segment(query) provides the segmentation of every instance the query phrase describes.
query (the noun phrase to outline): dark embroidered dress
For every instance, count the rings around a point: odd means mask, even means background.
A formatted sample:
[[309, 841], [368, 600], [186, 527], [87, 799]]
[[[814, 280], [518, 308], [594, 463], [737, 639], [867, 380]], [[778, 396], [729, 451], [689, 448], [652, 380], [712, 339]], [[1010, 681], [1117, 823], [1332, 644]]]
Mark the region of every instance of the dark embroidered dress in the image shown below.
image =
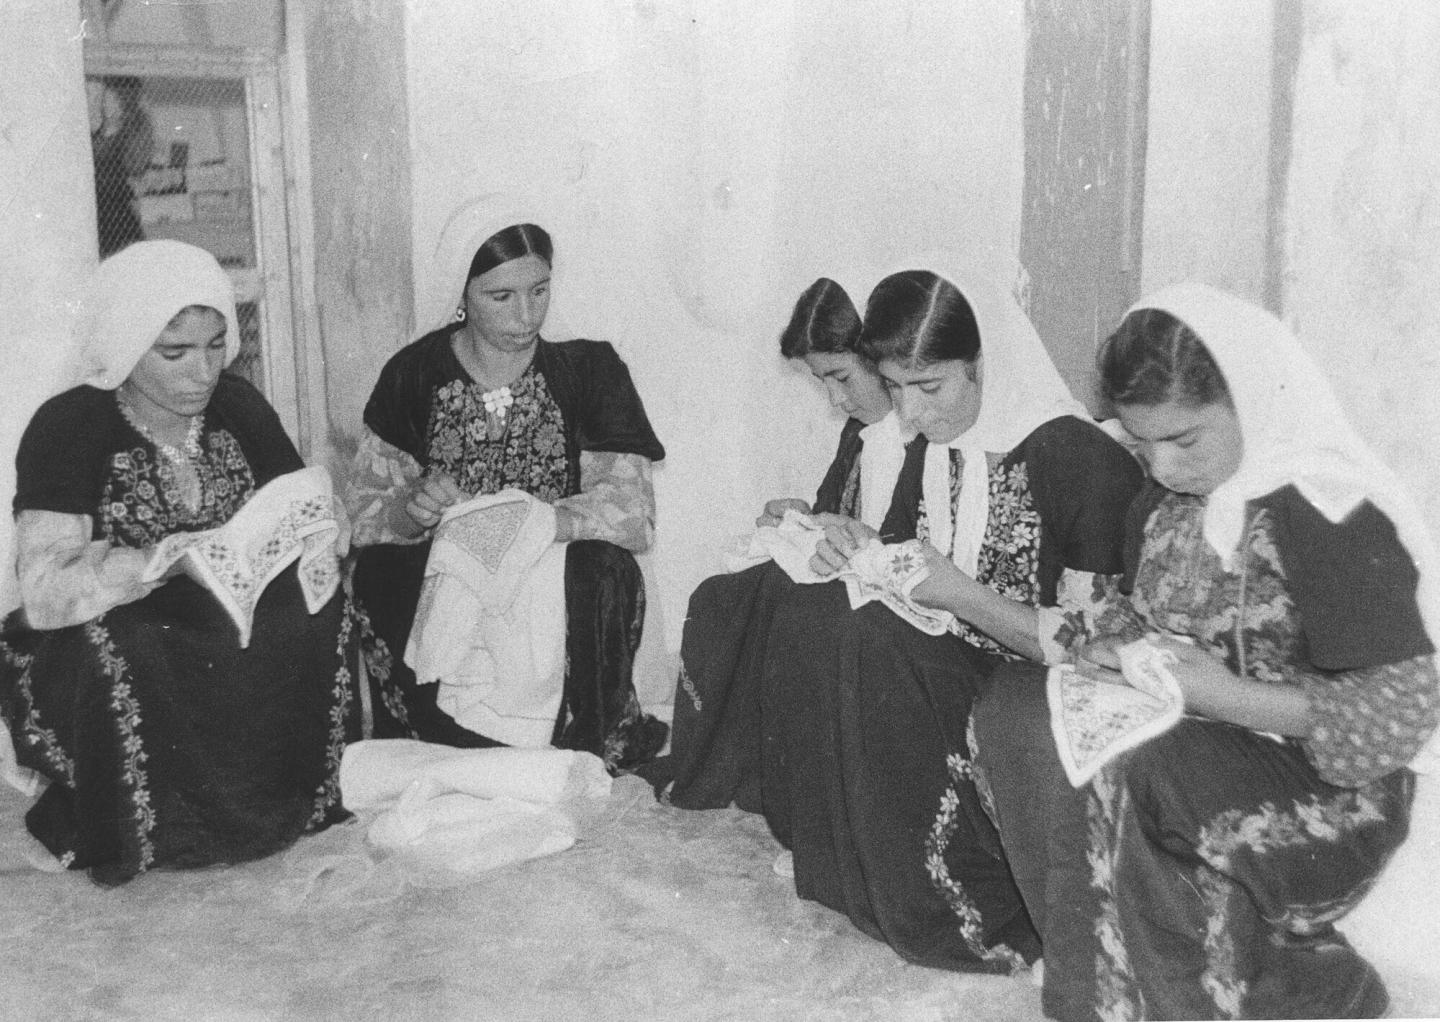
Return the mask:
[[[852, 612], [843, 585], [789, 585], [751, 626], [761, 633], [750, 641], [760, 653], [741, 663], [723, 699], [744, 709], [746, 725], [726, 730], [741, 752], [710, 759], [726, 767], [718, 780], [702, 776], [670, 799], [691, 809], [734, 804], [764, 814], [777, 838], [793, 852], [796, 892], [846, 914], [856, 926], [919, 965], [970, 971], [1009, 971], [1039, 956], [1039, 946], [974, 783], [966, 735], [970, 706], [996, 664], [1010, 655], [976, 632], [928, 636], [877, 603]], [[1015, 600], [1053, 606], [1065, 574], [1114, 574], [1120, 571], [1124, 510], [1140, 482], [1140, 470], [1128, 454], [1091, 424], [1065, 417], [1038, 426], [1015, 450], [989, 465], [990, 509], [977, 578]], [[909, 449], [882, 532], [886, 540], [929, 539], [921, 483], [926, 446], [922, 440]], [[709, 687], [685, 683], [708, 673], [696, 648], [677, 696], [676, 725]]]
[[[153, 866], [191, 867], [250, 860], [285, 848], [303, 833], [342, 818], [337, 771], [348, 729], [357, 726], [352, 709], [349, 631], [340, 594], [314, 616], [308, 613], [293, 564], [268, 587], [255, 610], [252, 643], [242, 650], [231, 619], [207, 590], [181, 575], [139, 600], [117, 606], [82, 624], [42, 631], [28, 629], [19, 611], [8, 619], [0, 646], [0, 704], [21, 764], [41, 772], [51, 783], [25, 817], [30, 831], [69, 868], [87, 869], [99, 883], [120, 883]], [[94, 539], [115, 547], [148, 548], [172, 532], [211, 529], [233, 517], [260, 485], [304, 466], [270, 406], [249, 383], [225, 373], [204, 415], [198, 471], [202, 500], [193, 511], [180, 500], [171, 466], [123, 419], [113, 392], [80, 386], [49, 400], [34, 416], [20, 444], [15, 509], [92, 516]]]
[[1126, 597], [1113, 596], [1094, 624], [1077, 633], [1137, 638], [1152, 630], [1191, 637], [1238, 676], [1306, 691], [1313, 725], [1309, 737], [1282, 739], [1195, 715], [1113, 762], [1077, 791], [1068, 785], [1050, 737], [1042, 669], [1026, 665], [1009, 666], [976, 711], [979, 759], [994, 796], [1002, 837], [1046, 944], [1044, 1012], [1057, 1019], [1373, 1017], [1385, 1012], [1385, 984], [1332, 925], [1361, 899], [1407, 832], [1415, 775], [1403, 767], [1432, 729], [1438, 712], [1430, 643], [1415, 600], [1417, 573], [1392, 524], [1370, 503], [1361, 504], [1343, 523], [1331, 524], [1290, 485], [1248, 505], [1242, 549], [1232, 565], [1223, 564], [1202, 535], [1204, 500], [1151, 487], [1131, 512]]
[[[513, 398], [502, 437], [488, 437], [482, 390], [459, 363], [450, 345], [454, 327], [433, 332], [401, 350], [385, 366], [364, 411], [364, 423], [379, 439], [416, 460], [422, 470], [447, 473], [466, 493], [481, 494], [516, 488], [549, 503], [581, 493], [581, 452], [638, 455], [655, 462], [665, 457], [624, 364], [609, 344], [595, 341], [538, 342], [530, 368], [510, 387]], [[579, 540], [567, 544], [565, 574], [567, 627], [564, 693], [550, 743], [599, 754], [613, 771], [651, 760], [666, 740], [666, 725], [641, 711], [631, 676], [639, 646], [645, 606], [644, 584], [632, 553], [604, 540]], [[380, 679], [380, 700], [391, 719], [376, 718], [376, 737], [405, 735], [465, 748], [501, 744], [464, 728], [436, 705], [437, 685], [416, 685], [413, 672], [401, 660], [414, 618], [430, 542], [409, 545], [382, 543], [360, 549], [354, 576], [355, 591], [373, 626], [370, 661]]]

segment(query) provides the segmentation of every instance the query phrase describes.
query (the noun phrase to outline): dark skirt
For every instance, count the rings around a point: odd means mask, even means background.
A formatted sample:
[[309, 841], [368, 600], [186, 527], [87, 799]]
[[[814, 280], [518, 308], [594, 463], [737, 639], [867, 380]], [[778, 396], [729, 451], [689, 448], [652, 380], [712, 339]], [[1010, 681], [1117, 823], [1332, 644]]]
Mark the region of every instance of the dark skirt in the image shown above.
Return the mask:
[[[645, 606], [644, 580], [633, 554], [612, 543], [591, 540], [567, 544], [564, 583], [567, 620], [565, 687], [550, 744], [556, 747], [590, 752], [600, 756], [613, 773], [653, 760], [666, 741], [668, 725], [642, 711], [633, 685], [633, 665], [641, 640]], [[499, 746], [503, 743], [464, 728], [436, 704], [438, 684], [417, 685], [413, 671], [403, 662], [431, 545], [425, 543], [412, 546], [380, 545], [364, 548], [358, 553], [353, 579], [355, 598], [365, 617], [363, 641], [376, 702], [374, 732], [376, 737], [407, 737], [464, 748]]]
[[671, 804], [687, 808], [737, 806], [764, 814], [778, 840], [793, 851], [796, 893], [846, 914], [856, 926], [916, 964], [968, 971], [1012, 971], [1038, 955], [1038, 944], [970, 775], [966, 733], [970, 703], [992, 666], [990, 659], [953, 636], [927, 637], [878, 604], [852, 611], [842, 584], [795, 585], [771, 564], [703, 582], [691, 600], [682, 647], [682, 669], [676, 707]]
[[114, 608], [88, 623], [49, 631], [27, 631], [13, 614], [0, 647], [0, 700], [21, 764], [41, 772], [51, 783], [25, 816], [30, 832], [71, 869], [87, 869], [96, 881], [115, 885], [154, 867], [196, 867], [252, 860], [286, 848], [302, 834], [347, 816], [340, 804], [338, 769], [347, 734], [358, 730], [358, 709], [354, 706], [350, 622], [340, 593], [315, 615], [308, 614], [293, 565], [270, 585], [257, 606], [250, 647], [240, 650], [234, 625], [210, 593], [185, 577], [176, 578], [140, 601]]
[[1079, 791], [1070, 787], [1054, 750], [1046, 706], [1043, 668], [1011, 666], [998, 677], [976, 711], [977, 761], [992, 795], [1001, 833], [1024, 894], [1041, 929], [1045, 950], [1044, 1006], [1047, 1016], [1067, 1020], [1121, 1017], [1174, 1018], [1330, 1018], [1379, 1016], [1389, 1003], [1382, 981], [1332, 925], [1358, 902], [1407, 832], [1414, 775], [1403, 769], [1358, 790], [1331, 786], [1319, 778], [1296, 742], [1280, 742], [1228, 724], [1192, 718], [1110, 764]]

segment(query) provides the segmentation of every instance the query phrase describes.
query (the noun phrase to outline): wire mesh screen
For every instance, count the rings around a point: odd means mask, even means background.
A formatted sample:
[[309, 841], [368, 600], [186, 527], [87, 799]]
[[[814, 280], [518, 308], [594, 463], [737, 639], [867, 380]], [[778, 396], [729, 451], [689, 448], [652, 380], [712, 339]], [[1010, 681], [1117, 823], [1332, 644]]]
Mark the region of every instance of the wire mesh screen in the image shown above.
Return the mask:
[[231, 368], [264, 390], [262, 322], [250, 169], [250, 132], [243, 79], [136, 75], [88, 75], [100, 254], [102, 258], [137, 240], [167, 238], [191, 243], [212, 252], [235, 284], [241, 339], [240, 353]]

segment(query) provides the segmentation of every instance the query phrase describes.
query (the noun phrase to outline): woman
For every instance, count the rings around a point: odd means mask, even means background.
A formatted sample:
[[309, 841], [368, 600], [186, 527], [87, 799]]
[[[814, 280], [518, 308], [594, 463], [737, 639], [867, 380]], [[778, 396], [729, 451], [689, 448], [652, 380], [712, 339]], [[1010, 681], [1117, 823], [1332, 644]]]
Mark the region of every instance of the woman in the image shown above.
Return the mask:
[[[878, 603], [852, 610], [840, 584], [797, 586], [776, 610], [772, 633], [785, 636], [767, 662], [761, 703], [761, 802], [772, 831], [792, 853], [796, 892], [847, 914], [854, 924], [913, 962], [941, 968], [989, 971], [1012, 970], [1037, 957], [1039, 948], [971, 780], [965, 735], [970, 703], [994, 663], [1019, 655], [1034, 655], [1034, 607], [1089, 592], [1092, 575], [1119, 571], [1122, 512], [1140, 480], [1134, 460], [1089, 422], [1060, 379], [1029, 322], [1007, 295], [929, 271], [905, 271], [881, 280], [867, 304], [860, 351], [878, 366], [902, 424], [930, 441], [910, 447], [881, 539], [921, 541], [930, 577], [911, 593], [918, 602], [952, 611], [956, 620], [950, 634], [925, 635]], [[816, 558], [835, 569], [876, 534], [862, 523], [831, 526]]]
[[[749, 811], [759, 811], [759, 696], [775, 603], [794, 583], [771, 562], [736, 573], [712, 577], [699, 586], [690, 599], [683, 634], [671, 756], [647, 773], [673, 805], [692, 809], [724, 807], [734, 803]], [[825, 385], [830, 404], [847, 415], [836, 454], [822, 481], [813, 505], [795, 497], [769, 500], [755, 523], [760, 527], [778, 525], [788, 509], [823, 520], [833, 516], [856, 517], [880, 527], [903, 455], [903, 443], [888, 395], [873, 365], [857, 353], [862, 323], [849, 294], [833, 280], [821, 277], [802, 293], [780, 338], [781, 355], [804, 362], [811, 374]]]
[[443, 325], [402, 349], [384, 366], [364, 412], [364, 427], [352, 479], [357, 596], [370, 615], [380, 655], [371, 658], [395, 721], [390, 732], [465, 748], [502, 744], [447, 714], [436, 697], [447, 683], [417, 685], [413, 671], [401, 660], [410, 639], [432, 537], [445, 509], [476, 495], [519, 489], [554, 509], [554, 543], [566, 544], [563, 583], [566, 621], [563, 691], [555, 721], [539, 741], [601, 755], [612, 772], [651, 760], [664, 743], [668, 728], [639, 707], [631, 675], [645, 611], [643, 582], [633, 554], [647, 549], [654, 535], [652, 464], [665, 457], [624, 364], [607, 342], [542, 340], [550, 298], [553, 252], [550, 236], [530, 219], [488, 198], [462, 206], [447, 224], [436, 259], [447, 289]]
[[1061, 632], [1087, 672], [1114, 667], [1117, 644], [1144, 637], [1167, 654], [1188, 715], [1169, 731], [1111, 762], [1078, 791], [1060, 773], [1037, 669], [998, 683], [977, 712], [980, 761], [994, 788], [1000, 829], [1045, 940], [1045, 1011], [1056, 1018], [1368, 1017], [1386, 1011], [1384, 984], [1332, 926], [1363, 896], [1406, 832], [1415, 778], [1407, 767], [1436, 725], [1434, 550], [1416, 508], [1400, 484], [1352, 432], [1322, 375], [1282, 324], [1264, 311], [1209, 287], [1184, 285], [1165, 290], [1132, 309], [1098, 356], [1102, 386], [1147, 462], [1152, 480], [1132, 511], [1125, 586], [1096, 616], [1072, 616]]
[[265, 483], [304, 467], [273, 410], [248, 382], [222, 372], [240, 345], [229, 279], [209, 253], [174, 241], [138, 242], [101, 264], [88, 294], [82, 338], [89, 367], [85, 383], [50, 399], [33, 415], [17, 456], [16, 535], [22, 609], [7, 622], [0, 650], [0, 704], [21, 762], [52, 782], [25, 817], [30, 831], [63, 864], [112, 885], [157, 866], [190, 867], [248, 860], [275, 852], [341, 814], [337, 781], [350, 695], [337, 561], [330, 550], [329, 599], [312, 615], [306, 601], [316, 590], [291, 566], [267, 587], [254, 609], [249, 645], [237, 649], [236, 625], [212, 594], [185, 575], [150, 580], [146, 570], [156, 547], [169, 536], [223, 526]]

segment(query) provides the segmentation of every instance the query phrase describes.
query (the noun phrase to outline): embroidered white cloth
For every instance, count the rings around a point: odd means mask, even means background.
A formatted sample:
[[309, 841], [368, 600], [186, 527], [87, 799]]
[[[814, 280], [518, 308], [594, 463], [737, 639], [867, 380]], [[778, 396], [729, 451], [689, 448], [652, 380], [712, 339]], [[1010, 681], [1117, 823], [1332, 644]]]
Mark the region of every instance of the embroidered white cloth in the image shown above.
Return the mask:
[[578, 831], [575, 819], [560, 806], [573, 800], [605, 798], [611, 790], [611, 780], [599, 758], [586, 752], [551, 749], [458, 749], [409, 740], [366, 740], [347, 746], [342, 758], [340, 781], [346, 806], [353, 811], [381, 810], [366, 834], [372, 847], [402, 859], [419, 882], [435, 885], [460, 882], [498, 866], [560, 852], [574, 844]]
[[1088, 782], [1099, 769], [1122, 753], [1152, 739], [1175, 725], [1184, 714], [1184, 697], [1168, 665], [1176, 660], [1174, 654], [1142, 639], [1118, 648], [1123, 683], [1092, 678], [1069, 664], [1051, 667], [1047, 675], [1047, 694], [1051, 726], [1060, 759], [1071, 785], [1078, 788]]
[[809, 565], [825, 530], [809, 517], [791, 509], [786, 511], [779, 526], [757, 527], [744, 548], [726, 558], [727, 570], [738, 571], [771, 559], [795, 582], [811, 584], [840, 580], [845, 584], [851, 609], [856, 609], [870, 602], [879, 601], [916, 628], [933, 635], [946, 633], [954, 619], [949, 612], [921, 606], [912, 601], [910, 594], [929, 574], [917, 541], [887, 545], [875, 539], [855, 554], [840, 572], [822, 576]]
[[141, 577], [146, 583], [162, 578], [175, 564], [213, 594], [235, 623], [241, 649], [249, 646], [255, 609], [265, 589], [284, 570], [299, 560], [298, 576], [308, 610], [313, 615], [327, 603], [338, 588], [340, 577], [337, 543], [340, 533], [338, 504], [327, 469], [316, 466], [281, 475], [260, 488], [224, 526], [206, 531], [170, 534], [158, 544]]
[[506, 490], [460, 503], [447, 510], [436, 529], [404, 661], [414, 669], [418, 684], [438, 683], [437, 704], [464, 728], [511, 745], [529, 747], [548, 746], [563, 693], [565, 634], [564, 578], [565, 546], [555, 542], [555, 512], [551, 506], [519, 490]]

